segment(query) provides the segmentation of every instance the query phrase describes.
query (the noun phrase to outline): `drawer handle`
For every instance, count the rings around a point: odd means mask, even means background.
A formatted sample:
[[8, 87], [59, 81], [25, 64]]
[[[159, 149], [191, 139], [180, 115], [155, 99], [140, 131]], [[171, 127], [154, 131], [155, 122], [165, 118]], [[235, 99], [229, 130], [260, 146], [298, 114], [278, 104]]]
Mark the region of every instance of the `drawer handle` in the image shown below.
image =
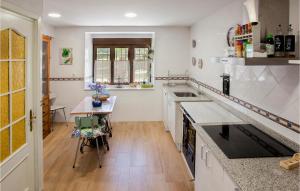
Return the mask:
[[201, 160], [203, 160], [203, 153], [204, 145], [201, 145], [200, 150], [201, 148], [201, 154], [200, 152], [201, 156]]
[[209, 167], [208, 165], [208, 161], [207, 158], [208, 160], [208, 155], [209, 151], [206, 151], [205, 154], [205, 163], [206, 167], [210, 168]]

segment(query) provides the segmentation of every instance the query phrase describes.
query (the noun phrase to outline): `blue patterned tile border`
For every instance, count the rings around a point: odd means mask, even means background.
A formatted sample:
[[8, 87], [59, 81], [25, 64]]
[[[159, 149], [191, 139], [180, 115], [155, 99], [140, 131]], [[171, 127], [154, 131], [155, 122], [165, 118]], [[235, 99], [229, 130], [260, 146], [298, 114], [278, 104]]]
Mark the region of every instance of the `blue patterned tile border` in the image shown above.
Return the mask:
[[189, 80], [189, 77], [155, 77], [155, 80]]
[[49, 78], [50, 81], [84, 81], [84, 78], [82, 77], [59, 77], [61, 78], [58, 77], [56, 78]]

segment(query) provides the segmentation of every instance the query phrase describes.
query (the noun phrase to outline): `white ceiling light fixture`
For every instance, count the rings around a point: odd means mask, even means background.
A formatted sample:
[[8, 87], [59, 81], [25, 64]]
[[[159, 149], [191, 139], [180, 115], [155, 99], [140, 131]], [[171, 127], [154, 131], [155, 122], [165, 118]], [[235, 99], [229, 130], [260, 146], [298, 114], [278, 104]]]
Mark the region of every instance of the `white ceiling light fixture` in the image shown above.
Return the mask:
[[125, 17], [129, 18], [133, 18], [137, 17], [137, 14], [133, 12], [127, 12], [126, 14], [125, 12]]
[[61, 14], [53, 12], [52, 12], [48, 14], [49, 17], [54, 18], [60, 18], [61, 16]]

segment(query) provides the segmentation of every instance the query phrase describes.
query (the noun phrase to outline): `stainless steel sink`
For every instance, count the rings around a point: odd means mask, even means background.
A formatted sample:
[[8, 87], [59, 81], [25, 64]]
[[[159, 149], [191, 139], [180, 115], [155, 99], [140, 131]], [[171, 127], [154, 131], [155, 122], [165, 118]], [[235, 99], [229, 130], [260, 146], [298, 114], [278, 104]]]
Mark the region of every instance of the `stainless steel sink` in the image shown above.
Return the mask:
[[178, 97], [197, 97], [197, 95], [191, 92], [174, 92], [174, 94]]

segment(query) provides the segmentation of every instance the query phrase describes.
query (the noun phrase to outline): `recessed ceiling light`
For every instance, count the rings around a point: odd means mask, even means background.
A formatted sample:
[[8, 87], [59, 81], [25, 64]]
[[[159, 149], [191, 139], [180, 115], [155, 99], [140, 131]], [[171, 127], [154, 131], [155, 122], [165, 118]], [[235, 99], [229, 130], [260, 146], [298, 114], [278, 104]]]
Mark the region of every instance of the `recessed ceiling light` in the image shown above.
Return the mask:
[[125, 17], [129, 18], [133, 18], [137, 17], [137, 14], [133, 12], [127, 12], [129, 13], [125, 13]]
[[61, 16], [61, 14], [57, 13], [52, 12], [54, 13], [49, 13], [48, 16], [54, 18], [60, 18]]

